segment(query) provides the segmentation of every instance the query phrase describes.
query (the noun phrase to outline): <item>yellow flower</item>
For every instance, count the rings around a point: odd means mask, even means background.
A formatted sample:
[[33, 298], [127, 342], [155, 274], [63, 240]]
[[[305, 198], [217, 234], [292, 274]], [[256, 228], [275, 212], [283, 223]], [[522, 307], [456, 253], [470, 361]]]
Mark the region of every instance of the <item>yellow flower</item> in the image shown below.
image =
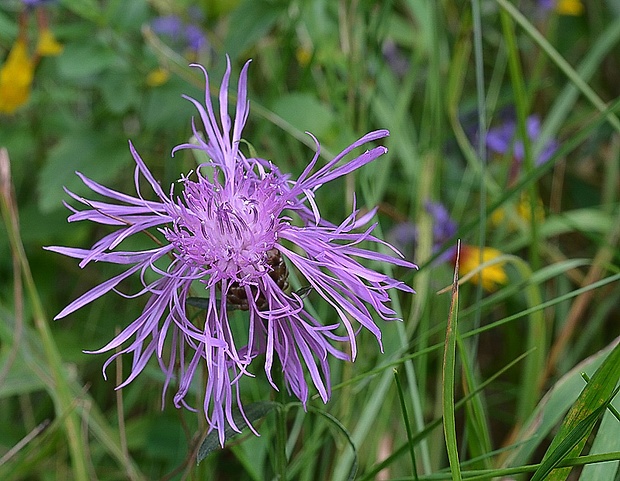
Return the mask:
[[26, 103], [29, 97], [33, 78], [35, 65], [29, 54], [26, 42], [22, 39], [18, 38], [10, 51], [4, 64], [0, 69], [0, 113], [12, 114], [16, 109]]
[[584, 6], [581, 0], [558, 0], [556, 7], [556, 12], [561, 15], [576, 16], [582, 15], [584, 11]]
[[[528, 192], [522, 192], [519, 202], [516, 208], [517, 215], [524, 221], [529, 224], [531, 220], [532, 209], [530, 203], [530, 198]], [[499, 208], [492, 213], [490, 218], [492, 225], [497, 226], [503, 223], [506, 217], [504, 208]], [[537, 223], [542, 223], [545, 219], [545, 214], [543, 205], [541, 200], [538, 197], [534, 211], [535, 218]], [[517, 223], [510, 219], [509, 224], [509, 228], [513, 229], [517, 229]]]
[[479, 266], [502, 255], [502, 252], [496, 249], [488, 247], [481, 249], [474, 246], [464, 245], [461, 250], [459, 262], [459, 271], [461, 277], [478, 270], [478, 272], [471, 277], [471, 281], [477, 284], [482, 282], [482, 287], [487, 291], [491, 292], [495, 290], [499, 284], [506, 284], [508, 280], [507, 275], [504, 269], [504, 262], [497, 263], [479, 270]]
[[302, 67], [306, 67], [309, 63], [311, 59], [312, 55], [312, 52], [308, 48], [299, 46], [296, 50], [296, 58], [298, 62]]
[[148, 73], [146, 80], [147, 85], [151, 87], [156, 87], [160, 86], [164, 84], [169, 80], [170, 74], [168, 70], [162, 67], [158, 67], [160, 68], [155, 69]]
[[63, 50], [63, 45], [58, 42], [49, 28], [45, 27], [40, 30], [36, 49], [36, 53], [41, 56], [55, 56], [60, 54]]

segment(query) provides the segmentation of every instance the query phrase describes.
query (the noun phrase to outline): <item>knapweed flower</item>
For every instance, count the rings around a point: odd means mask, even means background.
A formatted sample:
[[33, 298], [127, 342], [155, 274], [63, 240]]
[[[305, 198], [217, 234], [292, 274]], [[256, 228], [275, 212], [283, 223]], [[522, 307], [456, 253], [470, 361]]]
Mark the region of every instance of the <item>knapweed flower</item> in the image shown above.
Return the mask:
[[26, 103], [30, 95], [31, 88], [34, 75], [35, 64], [33, 60], [29, 55], [27, 43], [24, 39], [18, 37], [11, 49], [4, 63], [0, 69], [0, 113], [12, 114], [18, 108]]
[[[451, 218], [444, 204], [428, 201], [425, 204], [425, 209], [430, 215], [432, 219], [432, 248], [433, 254], [438, 254], [435, 263], [456, 262], [456, 245], [448, 245], [447, 242], [456, 234], [458, 227], [456, 222]], [[499, 250], [489, 247], [481, 248], [474, 246], [462, 244], [459, 260], [459, 273], [462, 278], [479, 269], [481, 265], [494, 259], [502, 254]], [[502, 261], [483, 268], [471, 276], [471, 281], [476, 284], [481, 283], [484, 289], [490, 292], [494, 291], [498, 286], [507, 282], [507, 277]], [[388, 237], [393, 238], [396, 246], [407, 253], [412, 250], [409, 243], [418, 243], [418, 227], [408, 221], [395, 225]]]
[[[203, 407], [210, 429], [217, 429], [223, 445], [226, 424], [239, 431], [233, 419], [233, 404], [243, 413], [238, 384], [258, 355], [265, 354], [264, 369], [273, 388], [272, 369], [282, 369], [285, 387], [305, 404], [309, 393], [306, 372], [325, 403], [330, 397], [329, 355], [344, 360], [350, 356], [336, 346], [348, 340], [352, 359], [356, 356], [357, 323], [372, 332], [380, 343], [381, 332], [373, 319], [373, 312], [386, 321], [397, 318], [389, 303], [388, 288], [414, 292], [405, 284], [363, 265], [360, 260], [391, 264], [411, 268], [416, 267], [404, 259], [366, 249], [366, 245], [388, 245], [372, 235], [374, 210], [363, 215], [356, 209], [338, 226], [323, 220], [314, 195], [321, 186], [372, 162], [387, 151], [383, 146], [373, 147], [349, 161], [343, 159], [355, 149], [389, 135], [384, 129], [365, 135], [323, 166], [318, 167], [320, 145], [316, 139], [317, 153], [295, 181], [264, 159], [246, 157], [240, 150], [241, 134], [249, 113], [246, 63], [239, 77], [234, 121], [228, 114], [229, 61], [220, 87], [218, 116], [210, 99], [209, 78], [203, 67], [206, 80], [204, 104], [188, 97], [197, 109], [205, 129], [203, 135], [192, 122], [196, 143], [181, 144], [172, 150], [189, 149], [199, 150], [210, 159], [164, 192], [130, 142], [130, 150], [136, 163], [135, 178], [137, 196], [117, 192], [77, 173], [87, 186], [107, 201], [88, 200], [68, 191], [69, 196], [85, 206], [84, 210], [73, 209], [68, 221], [88, 220], [116, 228], [88, 249], [52, 246], [47, 249], [81, 260], [81, 268], [92, 262], [110, 262], [127, 268], [124, 272], [83, 294], [55, 317], [62, 318], [118, 287], [123, 280], [139, 272], [143, 288], [138, 294], [149, 296], [142, 314], [95, 354], [121, 349], [105, 363], [104, 370], [114, 358], [125, 353], [133, 355], [132, 372], [119, 388], [131, 383], [154, 355], [165, 375], [163, 394], [174, 379], [178, 385], [173, 404], [189, 407], [185, 398], [200, 364], [207, 370]], [[311, 289], [331, 305], [336, 314], [327, 324], [314, 317], [305, 307], [302, 292], [289, 290], [287, 276], [289, 268], [295, 268]], [[161, 240], [148, 250], [126, 251], [119, 247], [126, 238], [148, 232]], [[246, 340], [234, 337], [231, 325], [231, 309], [247, 311]], [[194, 322], [187, 309], [190, 296], [200, 296], [204, 315]], [[140, 176], [147, 180], [156, 195], [156, 200], [147, 200], [140, 191]]]

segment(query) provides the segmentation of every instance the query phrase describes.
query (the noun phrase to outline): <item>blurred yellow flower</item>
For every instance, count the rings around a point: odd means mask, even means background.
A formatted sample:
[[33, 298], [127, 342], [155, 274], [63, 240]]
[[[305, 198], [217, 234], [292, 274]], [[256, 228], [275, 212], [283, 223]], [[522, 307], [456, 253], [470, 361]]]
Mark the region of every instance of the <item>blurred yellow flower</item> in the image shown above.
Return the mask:
[[45, 27], [39, 31], [39, 36], [36, 48], [36, 54], [43, 56], [55, 56], [60, 54], [63, 50], [63, 45], [58, 42], [49, 28]]
[[312, 53], [311, 50], [305, 47], [300, 46], [296, 50], [296, 58], [298, 62], [302, 67], [306, 67], [309, 64], [312, 57]]
[[162, 67], [158, 67], [148, 73], [146, 80], [147, 85], [151, 87], [157, 87], [164, 84], [169, 80], [170, 74], [168, 70]]
[[[532, 211], [529, 194], [527, 192], [523, 192], [519, 200], [516, 210], [517, 215], [527, 223], [531, 223]], [[500, 225], [505, 221], [506, 215], [504, 208], [499, 208], [492, 213], [490, 218], [492, 225], [496, 226]], [[534, 215], [537, 223], [542, 223], [545, 219], [545, 214], [544, 207], [540, 198], [538, 198], [534, 210]], [[516, 229], [518, 224], [511, 219], [508, 226], [512, 229]]]
[[[502, 252], [496, 249], [488, 247], [481, 249], [474, 246], [464, 245], [461, 249], [459, 267], [460, 276], [462, 277], [474, 271], [478, 270], [480, 265], [497, 258], [502, 255]], [[508, 280], [507, 275], [504, 269], [504, 262], [500, 262], [484, 268], [471, 277], [471, 281], [476, 284], [481, 283], [483, 288], [487, 291], [491, 292], [495, 290], [499, 285], [506, 284]]]
[[10, 51], [4, 64], [0, 69], [0, 113], [12, 114], [18, 108], [27, 102], [29, 97], [34, 73], [34, 63], [28, 52], [26, 41], [18, 37]]
[[556, 12], [561, 15], [574, 16], [578, 16], [583, 14], [584, 10], [584, 6], [581, 0], [558, 0], [556, 7]]

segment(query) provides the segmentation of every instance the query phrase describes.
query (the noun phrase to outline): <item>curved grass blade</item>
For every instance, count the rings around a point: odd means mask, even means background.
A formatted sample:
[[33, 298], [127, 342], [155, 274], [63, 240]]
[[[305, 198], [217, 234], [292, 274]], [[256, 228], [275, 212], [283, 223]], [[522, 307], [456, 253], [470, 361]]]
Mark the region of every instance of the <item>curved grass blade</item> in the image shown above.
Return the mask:
[[553, 469], [559, 462], [568, 457], [576, 457], [582, 450], [592, 429], [607, 407], [617, 392], [616, 384], [620, 378], [620, 343], [612, 351], [594, 374], [573, 405], [548, 449], [540, 466], [533, 476], [532, 481], [539, 481], [544, 479], [550, 481], [565, 481], [570, 473], [571, 468]]
[[452, 291], [452, 296], [448, 318], [443, 360], [442, 379], [443, 388], [442, 393], [443, 423], [449, 463], [453, 481], [458, 481], [462, 479], [458, 450], [458, 443], [456, 433], [455, 408], [454, 397], [455, 372], [456, 346], [458, 322], [458, 303], [459, 289], [458, 274], [460, 247], [460, 240], [457, 244], [457, 250]]

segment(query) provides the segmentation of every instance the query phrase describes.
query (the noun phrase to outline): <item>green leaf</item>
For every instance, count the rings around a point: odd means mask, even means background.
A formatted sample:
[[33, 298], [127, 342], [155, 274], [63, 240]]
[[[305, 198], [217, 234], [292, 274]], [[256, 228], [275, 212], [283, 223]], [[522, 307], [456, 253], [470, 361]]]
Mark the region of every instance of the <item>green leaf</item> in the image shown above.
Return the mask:
[[313, 133], [317, 138], [324, 138], [333, 129], [335, 122], [335, 117], [333, 112], [327, 106], [323, 104], [313, 95], [309, 93], [292, 93], [279, 97], [272, 107], [272, 112], [279, 116], [293, 127], [302, 132], [308, 131]]
[[136, 86], [129, 72], [121, 69], [107, 71], [101, 80], [100, 84], [103, 97], [110, 111], [116, 113], [123, 113], [136, 104], [139, 98], [139, 94]]
[[232, 59], [236, 58], [258, 40], [265, 37], [268, 31], [272, 28], [280, 14], [285, 11], [288, 6], [288, 2], [275, 2], [263, 0], [244, 0], [240, 6], [231, 13], [229, 23], [232, 27], [229, 32], [224, 42], [224, 51], [228, 53]]
[[[278, 402], [265, 401], [248, 404], [244, 409], [247, 420], [251, 423], [264, 417], [275, 408], [283, 408]], [[219, 431], [213, 430], [207, 434], [198, 451], [197, 458], [197, 465], [208, 455], [221, 447], [219, 440]], [[233, 418], [236, 425], [242, 430], [249, 426], [239, 410], [233, 412]], [[228, 441], [239, 433], [230, 426], [226, 424], [225, 431], [225, 441]]]
[[86, 19], [97, 23], [101, 20], [102, 16], [101, 10], [96, 0], [61, 0], [62, 5], [76, 14]]
[[50, 150], [46, 163], [40, 172], [38, 181], [39, 197], [39, 207], [42, 212], [49, 212], [62, 206], [62, 200], [66, 200], [66, 196], [63, 186], [74, 192], [83, 193], [89, 192], [74, 171], [78, 171], [98, 182], [103, 183], [114, 178], [120, 170], [125, 169], [129, 172], [133, 169], [133, 162], [126, 143], [113, 136], [91, 131], [81, 131], [68, 134]]
[[56, 61], [60, 75], [68, 79], [75, 80], [94, 75], [100, 73], [106, 69], [113, 67], [119, 62], [119, 58], [114, 50], [95, 41], [89, 39], [82, 42], [72, 42], [64, 46], [63, 54], [59, 56]]
[[532, 481], [539, 481], [543, 479], [550, 481], [562, 481], [566, 480], [572, 468], [552, 469], [562, 460], [568, 457], [575, 457], [580, 454], [595, 424], [605, 411], [609, 403], [615, 394], [615, 388], [620, 376], [620, 344], [618, 344], [594, 374], [573, 405], [548, 449], [539, 468], [532, 477]]

